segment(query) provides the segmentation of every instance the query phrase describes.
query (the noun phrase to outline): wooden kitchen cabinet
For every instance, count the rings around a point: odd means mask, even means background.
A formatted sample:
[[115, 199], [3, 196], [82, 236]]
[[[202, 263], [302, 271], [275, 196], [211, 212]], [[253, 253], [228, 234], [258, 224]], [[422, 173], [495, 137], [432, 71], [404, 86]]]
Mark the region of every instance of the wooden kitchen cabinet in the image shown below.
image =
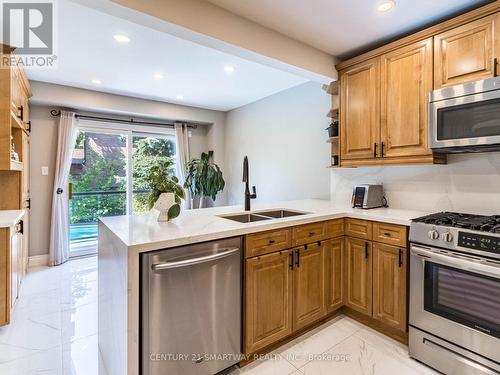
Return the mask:
[[379, 157], [390, 158], [426, 155], [431, 155], [432, 151], [427, 147], [428, 141], [428, 93], [432, 90], [433, 68], [433, 61], [432, 38], [428, 38], [424, 40], [382, 55], [381, 60], [381, 133]]
[[327, 241], [325, 249], [325, 279], [326, 283], [325, 287], [327, 312], [329, 313], [337, 310], [344, 305], [344, 285], [345, 269], [344, 238], [340, 237]]
[[0, 228], [0, 326], [9, 324], [11, 319], [11, 312], [15, 305], [18, 299], [21, 281], [22, 267], [22, 243], [23, 239], [22, 230], [22, 220], [16, 226]]
[[372, 312], [372, 258], [372, 242], [356, 238], [346, 237], [346, 244], [346, 305], [351, 308], [366, 315], [371, 316]]
[[500, 55], [500, 15], [497, 13], [460, 26], [436, 35], [434, 39], [434, 89], [492, 77], [496, 75], [497, 66]]
[[324, 269], [325, 259], [325, 242], [320, 242], [301, 247], [295, 251], [295, 265], [293, 273], [293, 287], [294, 291], [293, 300], [293, 330], [296, 331], [322, 318], [326, 314]]
[[379, 58], [375, 58], [354, 66], [346, 70], [341, 72], [340, 81], [341, 94], [340, 95], [340, 106], [341, 156], [342, 160], [363, 159], [375, 157], [376, 151], [376, 145], [379, 141], [380, 137], [380, 81]]
[[407, 260], [406, 249], [389, 245], [377, 243], [373, 243], [373, 317], [388, 325], [396, 328], [402, 331], [406, 331], [407, 310], [406, 305], [406, 296], [407, 284], [406, 279]]
[[245, 353], [252, 353], [285, 337], [292, 333], [292, 306], [293, 290], [292, 249], [252, 258], [246, 260], [245, 275]]

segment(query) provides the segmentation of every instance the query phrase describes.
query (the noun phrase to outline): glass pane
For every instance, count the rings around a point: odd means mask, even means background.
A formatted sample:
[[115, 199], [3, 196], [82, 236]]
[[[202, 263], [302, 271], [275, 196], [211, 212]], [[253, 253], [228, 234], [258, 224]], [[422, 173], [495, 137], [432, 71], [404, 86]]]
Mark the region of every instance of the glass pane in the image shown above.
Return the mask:
[[500, 110], [500, 98], [491, 100], [455, 106], [438, 110], [438, 117], [437, 136], [438, 140], [445, 140], [491, 136], [500, 135], [500, 119], [497, 114]]
[[461, 270], [446, 266], [426, 262], [426, 272], [425, 309], [432, 312], [458, 322], [481, 330], [494, 335], [500, 334], [500, 280], [479, 274]]
[[175, 136], [156, 136], [133, 135], [132, 140], [132, 162], [133, 208], [133, 212], [138, 213], [148, 211], [149, 209], [147, 204], [150, 190], [149, 177], [149, 171], [152, 166], [170, 159], [173, 163], [170, 173], [175, 173]]
[[74, 148], [69, 180], [73, 187], [73, 196], [69, 203], [70, 217], [70, 249], [72, 253], [87, 253], [95, 250], [97, 235], [97, 217], [122, 215], [126, 214], [126, 173], [127, 153], [126, 136], [122, 135], [80, 131]]

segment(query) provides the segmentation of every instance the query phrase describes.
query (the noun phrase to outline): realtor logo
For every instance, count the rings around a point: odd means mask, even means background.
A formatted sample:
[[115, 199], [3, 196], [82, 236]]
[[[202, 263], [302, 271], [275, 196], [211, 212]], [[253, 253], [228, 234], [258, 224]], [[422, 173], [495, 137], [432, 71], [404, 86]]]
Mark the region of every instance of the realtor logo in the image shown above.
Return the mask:
[[2, 1], [2, 28], [3, 44], [16, 47], [16, 54], [21, 55], [53, 55], [53, 3], [49, 2], [37, 3], [30, 3]]

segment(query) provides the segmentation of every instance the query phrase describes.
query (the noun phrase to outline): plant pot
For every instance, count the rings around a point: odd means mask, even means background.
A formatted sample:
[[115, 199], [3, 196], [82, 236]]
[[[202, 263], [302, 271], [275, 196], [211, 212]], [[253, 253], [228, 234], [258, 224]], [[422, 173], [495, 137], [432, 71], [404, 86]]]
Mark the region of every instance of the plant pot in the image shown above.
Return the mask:
[[335, 137], [339, 135], [339, 130], [338, 123], [339, 122], [335, 121], [330, 124], [330, 126], [325, 130], [328, 130], [329, 136], [330, 137]]
[[[153, 208], [159, 211], [158, 222], [164, 222], [169, 221], [174, 218], [178, 216], [180, 212], [180, 207], [175, 201], [175, 197], [174, 193], [162, 193], [154, 204]], [[173, 206], [178, 206], [178, 210], [176, 207]]]

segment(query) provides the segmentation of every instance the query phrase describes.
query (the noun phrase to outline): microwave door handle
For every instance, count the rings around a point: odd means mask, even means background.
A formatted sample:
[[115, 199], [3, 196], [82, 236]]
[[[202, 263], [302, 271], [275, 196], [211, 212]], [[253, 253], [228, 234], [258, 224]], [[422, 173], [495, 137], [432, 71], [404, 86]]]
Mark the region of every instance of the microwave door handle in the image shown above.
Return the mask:
[[239, 251], [239, 248], [231, 248], [227, 249], [222, 249], [226, 251], [206, 256], [189, 259], [183, 260], [181, 261], [169, 262], [154, 264], [151, 267], [153, 271], [160, 271], [170, 269], [185, 267], [195, 265], [212, 261], [224, 258], [229, 256]]
[[440, 254], [412, 244], [411, 253], [420, 257], [427, 261], [431, 261], [435, 263], [453, 267], [480, 274], [496, 278], [500, 278], [500, 265], [486, 264], [484, 262], [472, 260], [467, 260], [457, 256]]

